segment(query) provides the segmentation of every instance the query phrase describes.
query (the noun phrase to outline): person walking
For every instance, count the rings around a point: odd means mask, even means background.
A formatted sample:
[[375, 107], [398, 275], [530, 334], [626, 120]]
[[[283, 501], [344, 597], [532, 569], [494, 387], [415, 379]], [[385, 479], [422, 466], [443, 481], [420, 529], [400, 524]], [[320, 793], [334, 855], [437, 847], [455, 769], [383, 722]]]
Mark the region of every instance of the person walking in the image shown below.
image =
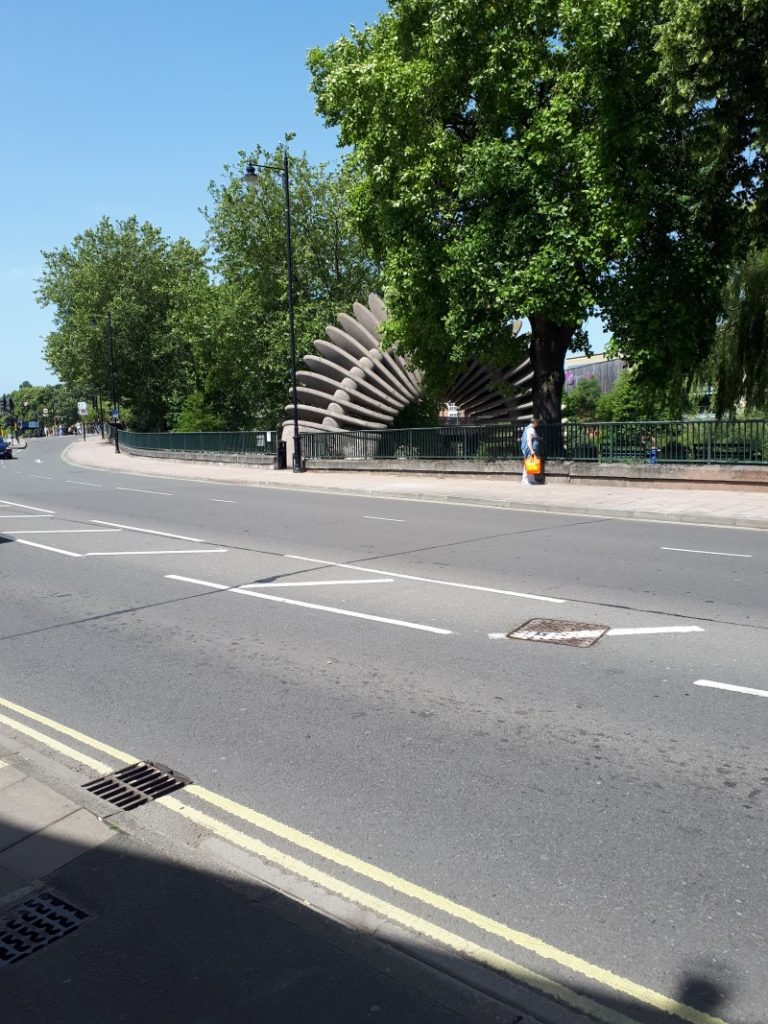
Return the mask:
[[536, 484], [536, 474], [528, 474], [525, 464], [525, 459], [531, 456], [539, 456], [540, 452], [540, 438], [538, 432], [541, 422], [537, 417], [533, 417], [530, 422], [524, 429], [521, 440], [521, 450], [524, 462], [521, 483], [523, 485], [532, 485]]

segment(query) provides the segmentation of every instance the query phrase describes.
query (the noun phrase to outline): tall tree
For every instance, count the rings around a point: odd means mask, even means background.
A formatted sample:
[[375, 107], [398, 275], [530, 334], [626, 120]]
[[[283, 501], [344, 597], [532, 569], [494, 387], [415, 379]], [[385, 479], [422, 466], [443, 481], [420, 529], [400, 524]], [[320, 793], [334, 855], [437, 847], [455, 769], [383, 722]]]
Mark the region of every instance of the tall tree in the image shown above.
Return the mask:
[[739, 403], [744, 403], [749, 409], [768, 410], [768, 250], [753, 248], [742, 261], [734, 265], [724, 290], [724, 313], [717, 330], [716, 342], [709, 358], [698, 370], [696, 384], [714, 387], [714, 411], [718, 417], [733, 415]]
[[54, 305], [55, 329], [46, 340], [46, 360], [63, 381], [91, 393], [110, 394], [110, 365], [107, 334], [107, 314], [111, 315], [115, 374], [118, 392], [135, 429], [164, 430], [186, 394], [195, 387], [190, 332], [197, 326], [191, 309], [204, 302], [209, 283], [202, 253], [183, 238], [172, 242], [157, 228], [134, 217], [113, 224], [107, 217], [75, 238], [70, 245], [43, 254], [44, 264], [36, 295], [41, 306]]
[[352, 161], [362, 174], [355, 211], [384, 263], [392, 331], [425, 367], [458, 366], [470, 356], [509, 362], [515, 353], [508, 326], [516, 316], [530, 317], [535, 411], [547, 421], [559, 421], [565, 350], [578, 347], [580, 324], [599, 305], [623, 352], [637, 365], [639, 377], [653, 384], [685, 371], [706, 355], [713, 338], [725, 268], [738, 233], [733, 178], [723, 160], [706, 148], [699, 112], [670, 103], [670, 82], [663, 69], [658, 35], [678, 8], [673, 0], [518, 0], [393, 0], [377, 24], [309, 55], [319, 112], [340, 130], [340, 144], [353, 146]]
[[[211, 208], [204, 211], [208, 221], [208, 244], [217, 283], [212, 312], [216, 328], [206, 333], [197, 359], [208, 368], [204, 388], [210, 404], [220, 411], [226, 423], [273, 426], [282, 421], [290, 393], [289, 339], [283, 181], [279, 170], [284, 152], [256, 149], [249, 157], [268, 168], [259, 172], [255, 188], [248, 188], [241, 179], [247, 163], [246, 153], [240, 153], [238, 163], [224, 168], [224, 182], [210, 184]], [[347, 175], [310, 164], [305, 156], [291, 156], [289, 164], [293, 261], [293, 292], [297, 357], [310, 350], [314, 338], [323, 336], [325, 327], [356, 301], [363, 301], [376, 282], [378, 272], [350, 219]]]

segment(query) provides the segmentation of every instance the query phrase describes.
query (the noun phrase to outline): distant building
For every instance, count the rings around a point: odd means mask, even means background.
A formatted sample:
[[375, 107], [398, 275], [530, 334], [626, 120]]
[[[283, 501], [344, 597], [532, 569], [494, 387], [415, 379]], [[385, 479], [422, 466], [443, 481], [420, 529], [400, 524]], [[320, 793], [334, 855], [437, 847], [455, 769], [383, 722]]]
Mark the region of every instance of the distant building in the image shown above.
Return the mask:
[[621, 371], [629, 366], [627, 362], [619, 358], [608, 358], [603, 354], [589, 356], [579, 355], [566, 358], [565, 363], [565, 388], [566, 392], [574, 387], [582, 380], [593, 378], [598, 381], [603, 393], [609, 392], [613, 387]]

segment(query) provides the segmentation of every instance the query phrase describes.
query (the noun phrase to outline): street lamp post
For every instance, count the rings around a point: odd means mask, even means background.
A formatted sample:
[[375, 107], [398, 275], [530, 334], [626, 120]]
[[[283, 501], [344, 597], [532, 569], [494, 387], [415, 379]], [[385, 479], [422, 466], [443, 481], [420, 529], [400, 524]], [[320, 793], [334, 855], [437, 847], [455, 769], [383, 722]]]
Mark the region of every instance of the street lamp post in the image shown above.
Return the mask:
[[249, 187], [254, 187], [258, 181], [257, 169], [277, 171], [282, 175], [284, 196], [286, 253], [288, 284], [289, 340], [293, 415], [293, 447], [292, 468], [294, 473], [303, 472], [303, 466], [299, 425], [296, 366], [295, 329], [294, 324], [292, 246], [291, 231], [288, 146], [283, 151], [282, 165], [257, 164], [252, 161], [248, 162], [242, 181]]
[[[114, 359], [113, 336], [111, 315], [111, 311], [106, 312], [109, 362], [111, 389], [111, 411], [115, 417], [116, 421], [119, 421], [119, 407], [117, 403], [117, 396], [115, 378]], [[119, 454], [119, 444], [117, 426], [115, 421], [114, 430], [115, 451]], [[92, 316], [89, 323], [94, 327], [96, 323], [96, 318]]]

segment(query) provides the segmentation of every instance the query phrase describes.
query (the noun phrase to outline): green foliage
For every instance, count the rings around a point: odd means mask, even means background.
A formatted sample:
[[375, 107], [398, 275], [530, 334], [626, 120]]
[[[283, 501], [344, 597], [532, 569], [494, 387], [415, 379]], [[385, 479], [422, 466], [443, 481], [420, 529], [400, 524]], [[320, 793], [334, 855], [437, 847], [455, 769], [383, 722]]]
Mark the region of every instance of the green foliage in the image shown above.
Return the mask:
[[600, 396], [596, 404], [595, 417], [597, 422], [616, 421], [661, 420], [679, 419], [692, 411], [691, 403], [685, 392], [673, 382], [668, 382], [666, 388], [651, 388], [633, 368], [621, 371], [611, 391]]
[[140, 224], [135, 217], [113, 224], [107, 217], [75, 238], [69, 246], [43, 253], [44, 265], [36, 295], [41, 306], [53, 305], [56, 328], [46, 340], [45, 357], [58, 376], [80, 392], [110, 396], [111, 388], [106, 314], [111, 313], [115, 372], [119, 403], [127, 406], [129, 426], [142, 430], [165, 430], [176, 403], [195, 386], [191, 333], [198, 329], [197, 311], [205, 306], [210, 285], [201, 252], [184, 239], [172, 242], [149, 223]]
[[[36, 420], [43, 426], [54, 426], [62, 423], [66, 428], [78, 420], [77, 403], [81, 400], [88, 401], [90, 414], [97, 419], [97, 394], [83, 393], [65, 384], [36, 386], [24, 381], [18, 388], [8, 393], [8, 398], [12, 400], [14, 408], [13, 414], [18, 421], [27, 421]], [[47, 416], [42, 410], [48, 409]]]
[[508, 326], [513, 317], [530, 316], [535, 411], [549, 420], [558, 419], [563, 359], [577, 328], [598, 305], [624, 353], [648, 387], [662, 392], [679, 385], [712, 346], [726, 265], [745, 234], [749, 201], [762, 188], [765, 127], [765, 4], [758, 0], [488, 0], [395, 0], [376, 24], [309, 55], [319, 112], [340, 130], [340, 144], [354, 147], [350, 162], [360, 177], [355, 190], [355, 215], [384, 265], [390, 332], [419, 365], [446, 379], [470, 357], [503, 363], [514, 357]]
[[601, 387], [599, 381], [593, 377], [580, 379], [573, 388], [564, 392], [563, 397], [563, 410], [569, 421], [593, 422], [597, 419], [596, 410], [599, 401], [602, 395]]
[[440, 426], [439, 405], [436, 401], [425, 399], [417, 402], [413, 402], [401, 410], [394, 419], [391, 425], [391, 429], [425, 428]]
[[[209, 185], [212, 207], [204, 212], [208, 222], [208, 242], [217, 281], [211, 315], [215, 328], [201, 335], [203, 342], [197, 353], [198, 364], [205, 367], [204, 392], [210, 404], [219, 409], [226, 428], [275, 427], [283, 420], [290, 392], [289, 328], [283, 182], [280, 171], [262, 170], [252, 191], [241, 181], [247, 154], [241, 153], [238, 165], [225, 167], [224, 182]], [[293, 293], [297, 363], [341, 312], [348, 312], [355, 301], [364, 301], [376, 284], [377, 271], [351, 222], [348, 198], [349, 176], [310, 164], [304, 155], [290, 159], [290, 182], [293, 265]], [[254, 162], [280, 168], [283, 151], [271, 153], [257, 148], [253, 155]]]
[[694, 385], [712, 385], [715, 389], [714, 411], [718, 417], [734, 415], [739, 404], [765, 409], [768, 404], [768, 250], [753, 248], [743, 261], [734, 266], [724, 290], [724, 316], [718, 327], [715, 345], [710, 358], [698, 371]]
[[181, 410], [178, 415], [173, 429], [180, 432], [214, 431], [223, 430], [222, 417], [214, 410], [210, 408], [204, 395], [199, 392], [192, 392], [185, 400]]

